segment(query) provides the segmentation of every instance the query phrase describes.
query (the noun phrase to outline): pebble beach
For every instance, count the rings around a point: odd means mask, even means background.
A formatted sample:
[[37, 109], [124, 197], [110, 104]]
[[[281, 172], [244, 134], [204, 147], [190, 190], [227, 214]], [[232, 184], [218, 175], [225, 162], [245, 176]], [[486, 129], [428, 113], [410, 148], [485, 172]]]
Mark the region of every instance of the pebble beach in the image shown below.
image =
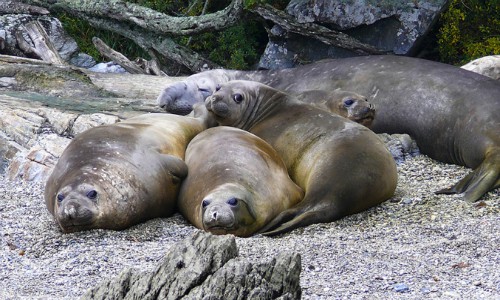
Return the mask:
[[[331, 223], [311, 225], [277, 237], [256, 236], [249, 238], [236, 238], [240, 256], [251, 261], [264, 261], [283, 251], [300, 253], [302, 260], [301, 286], [303, 299], [500, 299], [500, 189], [492, 191], [476, 203], [465, 203], [460, 195], [435, 195], [434, 191], [446, 187], [466, 175], [471, 169], [436, 162], [422, 154], [408, 159], [398, 165], [399, 183], [394, 197], [382, 204], [369, 210]], [[145, 271], [152, 270], [173, 244], [198, 231], [178, 214], [168, 218], [155, 219], [122, 231], [96, 230], [67, 234], [61, 232], [45, 206], [43, 195], [43, 184], [8, 180], [0, 174], [0, 299], [78, 299], [89, 289], [105, 279], [116, 276], [127, 267]]]

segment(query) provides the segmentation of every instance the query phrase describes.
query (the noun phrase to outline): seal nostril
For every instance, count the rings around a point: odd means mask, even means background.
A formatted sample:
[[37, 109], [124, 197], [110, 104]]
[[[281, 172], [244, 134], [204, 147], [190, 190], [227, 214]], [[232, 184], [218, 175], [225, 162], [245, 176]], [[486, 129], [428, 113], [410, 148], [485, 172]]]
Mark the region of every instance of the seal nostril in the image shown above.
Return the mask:
[[214, 211], [212, 214], [212, 220], [217, 220], [218, 213], [216, 212], [218, 211]]

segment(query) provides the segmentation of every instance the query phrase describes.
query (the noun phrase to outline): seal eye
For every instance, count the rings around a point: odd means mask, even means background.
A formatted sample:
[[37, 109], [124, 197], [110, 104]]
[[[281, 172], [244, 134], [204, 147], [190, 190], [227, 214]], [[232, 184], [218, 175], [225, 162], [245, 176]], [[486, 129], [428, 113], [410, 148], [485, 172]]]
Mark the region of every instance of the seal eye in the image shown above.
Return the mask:
[[65, 196], [62, 194], [57, 194], [57, 198], [58, 202], [62, 202], [64, 200]]
[[97, 196], [97, 191], [93, 190], [89, 190], [91, 191], [87, 192], [86, 196], [90, 199], [95, 199]]
[[234, 94], [233, 96], [233, 100], [237, 103], [239, 104], [240, 103], [243, 101], [243, 96], [240, 94]]
[[354, 102], [354, 100], [352, 99], [348, 99], [344, 101], [344, 106], [348, 107], [352, 105]]
[[229, 198], [231, 199], [227, 200], [227, 204], [231, 205], [232, 206], [236, 206], [238, 204], [238, 200], [235, 198]]
[[215, 89], [217, 91], [219, 91], [221, 88], [222, 87], [218, 84]]
[[210, 204], [210, 201], [206, 199], [205, 198], [202, 202], [202, 207], [204, 208]]

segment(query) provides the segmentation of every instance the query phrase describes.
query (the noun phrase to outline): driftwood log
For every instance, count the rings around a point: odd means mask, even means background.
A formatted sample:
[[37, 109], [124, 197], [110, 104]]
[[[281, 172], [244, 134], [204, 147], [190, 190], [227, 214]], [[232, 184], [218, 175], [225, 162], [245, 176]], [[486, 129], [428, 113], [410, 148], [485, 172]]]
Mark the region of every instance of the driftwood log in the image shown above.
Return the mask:
[[[36, 57], [46, 62], [61, 65], [65, 64], [64, 60], [60, 56], [57, 50], [51, 42], [47, 34], [43, 28], [38, 21], [33, 21], [28, 23], [24, 26], [24, 30], [18, 30], [16, 33], [16, 37], [19, 47], [27, 54], [31, 54]], [[25, 40], [23, 36], [23, 32], [26, 32], [31, 40], [31, 43]]]

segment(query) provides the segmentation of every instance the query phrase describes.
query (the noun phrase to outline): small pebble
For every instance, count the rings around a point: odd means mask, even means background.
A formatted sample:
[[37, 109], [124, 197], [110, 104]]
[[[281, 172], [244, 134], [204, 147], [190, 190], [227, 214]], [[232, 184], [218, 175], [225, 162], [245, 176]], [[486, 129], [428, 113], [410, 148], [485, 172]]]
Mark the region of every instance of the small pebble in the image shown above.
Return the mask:
[[409, 287], [405, 284], [403, 283], [399, 283], [394, 285], [394, 290], [397, 292], [401, 293], [405, 293], [410, 291]]

